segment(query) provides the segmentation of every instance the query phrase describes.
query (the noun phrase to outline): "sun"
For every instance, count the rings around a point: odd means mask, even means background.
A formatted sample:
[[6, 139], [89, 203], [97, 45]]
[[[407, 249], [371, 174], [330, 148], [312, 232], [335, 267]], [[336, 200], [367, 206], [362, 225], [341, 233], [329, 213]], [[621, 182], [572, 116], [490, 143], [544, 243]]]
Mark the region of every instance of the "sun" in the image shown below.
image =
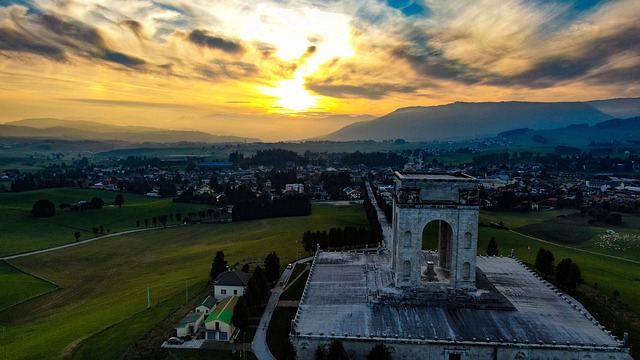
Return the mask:
[[299, 111], [311, 108], [317, 105], [318, 100], [318, 96], [314, 96], [305, 89], [303, 79], [292, 79], [288, 80], [282, 80], [277, 83], [275, 87], [271, 88], [263, 87], [262, 90], [267, 94], [277, 98], [276, 103], [285, 109], [296, 111]]

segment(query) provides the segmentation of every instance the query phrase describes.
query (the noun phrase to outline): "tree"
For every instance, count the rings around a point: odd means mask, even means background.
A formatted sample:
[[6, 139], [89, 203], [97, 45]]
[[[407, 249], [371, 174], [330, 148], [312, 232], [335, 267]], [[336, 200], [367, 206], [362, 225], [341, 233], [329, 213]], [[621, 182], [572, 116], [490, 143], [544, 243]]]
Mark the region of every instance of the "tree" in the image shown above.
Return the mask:
[[258, 286], [260, 292], [261, 298], [262, 300], [266, 296], [269, 290], [268, 286], [268, 282], [264, 271], [260, 266], [256, 266], [254, 270], [252, 275], [255, 279]]
[[557, 281], [562, 285], [567, 287], [571, 289], [575, 289], [578, 284], [582, 282], [581, 271], [580, 267], [569, 258], [565, 258], [567, 259], [562, 259], [556, 268], [555, 272]]
[[158, 219], [165, 229], [167, 224], [168, 216], [166, 215], [160, 215], [159, 217], [158, 215]]
[[55, 212], [55, 205], [50, 201], [45, 199], [41, 199], [36, 202], [32, 207], [31, 211], [32, 215], [39, 218], [50, 217], [54, 216]]
[[126, 201], [124, 200], [124, 196], [121, 194], [117, 194], [115, 198], [115, 205], [119, 206], [120, 209], [122, 205]]
[[261, 296], [259, 287], [256, 281], [255, 277], [252, 276], [249, 280], [245, 292], [244, 296], [246, 300], [247, 304], [250, 308], [254, 308], [260, 306], [262, 301], [262, 296]]
[[92, 230], [94, 234], [94, 236], [98, 236], [97, 235], [100, 229], [97, 227], [93, 227]]
[[237, 302], [233, 310], [232, 322], [234, 326], [244, 332], [248, 328], [249, 322], [249, 313], [246, 301], [245, 301], [244, 297], [240, 297]]
[[548, 276], [553, 274], [553, 266], [555, 259], [551, 251], [547, 250], [543, 248], [540, 248], [536, 256], [535, 264], [535, 268], [544, 274]]
[[388, 348], [383, 344], [379, 344], [375, 346], [374, 346], [367, 356], [366, 360], [390, 360], [391, 356]]
[[296, 360], [297, 358], [297, 353], [294, 346], [293, 345], [290, 340], [287, 340], [287, 341], [281, 348], [278, 355], [277, 359], [282, 360]]
[[280, 276], [280, 261], [276, 253], [272, 252], [267, 255], [264, 261], [265, 270], [265, 274], [268, 282], [273, 282], [277, 280]]
[[99, 209], [103, 207], [104, 203], [103, 199], [98, 197], [93, 197], [89, 203], [88, 206], [90, 208], [95, 208]]
[[330, 345], [328, 355], [328, 359], [335, 360], [348, 360], [348, 355], [345, 349], [343, 344], [340, 340], [336, 339], [335, 338]]
[[322, 345], [318, 345], [314, 353], [314, 360], [328, 360], [327, 353], [323, 346]]
[[214, 281], [216, 277], [227, 269], [228, 265], [227, 261], [225, 260], [225, 256], [223, 252], [224, 251], [218, 251], [216, 254], [212, 263], [212, 266], [210, 271], [210, 275], [211, 281]]
[[75, 233], [74, 231], [74, 236], [76, 240], [77, 241], [78, 241], [81, 235], [82, 234], [78, 231], [76, 231]]
[[487, 246], [487, 250], [486, 251], [488, 256], [497, 256], [499, 253], [499, 251], [495, 237], [492, 236]]

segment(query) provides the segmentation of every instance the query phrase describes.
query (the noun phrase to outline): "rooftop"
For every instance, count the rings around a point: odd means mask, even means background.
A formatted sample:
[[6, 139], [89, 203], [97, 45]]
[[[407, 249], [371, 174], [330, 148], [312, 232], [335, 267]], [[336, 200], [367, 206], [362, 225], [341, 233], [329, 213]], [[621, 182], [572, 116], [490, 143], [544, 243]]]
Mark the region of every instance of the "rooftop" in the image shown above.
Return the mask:
[[516, 259], [503, 257], [477, 257], [478, 289], [472, 292], [451, 289], [437, 282], [425, 285], [422, 289], [406, 291], [394, 287], [389, 255], [369, 255], [337, 252], [333, 253], [319, 253], [315, 262], [295, 322], [294, 333], [301, 336], [320, 337], [328, 336], [332, 337], [395, 338], [399, 341], [430, 342], [445, 341], [526, 344], [554, 347], [581, 346], [613, 349], [621, 346], [578, 302], [538, 277]]
[[194, 323], [204, 316], [204, 314], [202, 313], [189, 313], [183, 317], [176, 327], [179, 328], [183, 328], [189, 325], [190, 324]]
[[251, 276], [250, 274], [240, 271], [234, 270], [230, 270], [219, 274], [214, 281], [214, 285], [225, 286], [247, 286], [249, 280]]
[[476, 181], [475, 178], [468, 175], [460, 173], [435, 173], [413, 172], [395, 172], [396, 177], [402, 180], [419, 180], [442, 181]]
[[233, 316], [233, 310], [239, 298], [238, 296], [230, 296], [221, 301], [212, 311], [204, 322], [208, 322], [218, 320], [228, 324], [230, 324]]

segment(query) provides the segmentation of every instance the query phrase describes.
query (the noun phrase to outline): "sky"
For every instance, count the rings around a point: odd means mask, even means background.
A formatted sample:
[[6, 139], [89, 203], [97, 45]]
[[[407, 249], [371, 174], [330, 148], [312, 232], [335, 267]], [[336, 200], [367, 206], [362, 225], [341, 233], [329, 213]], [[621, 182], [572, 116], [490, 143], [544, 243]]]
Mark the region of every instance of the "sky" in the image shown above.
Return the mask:
[[394, 0], [324, 1], [302, 0], [165, 0], [44, 0], [0, 1], [0, 123], [36, 117], [99, 121], [117, 125], [138, 125], [172, 129], [202, 130], [215, 134], [257, 137], [265, 141], [305, 139], [327, 134], [353, 122], [370, 119], [361, 115], [381, 116], [402, 107], [439, 105], [459, 101], [577, 101], [640, 96], [640, 1], [636, 0]]

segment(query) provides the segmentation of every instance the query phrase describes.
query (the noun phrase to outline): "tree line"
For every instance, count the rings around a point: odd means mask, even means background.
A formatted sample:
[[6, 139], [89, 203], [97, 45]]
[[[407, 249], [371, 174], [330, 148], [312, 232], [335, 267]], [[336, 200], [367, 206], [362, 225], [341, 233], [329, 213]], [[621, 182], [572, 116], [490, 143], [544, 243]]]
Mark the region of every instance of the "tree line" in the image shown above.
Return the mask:
[[577, 285], [583, 282], [581, 270], [577, 263], [573, 262], [571, 258], [562, 259], [556, 267], [554, 263], [555, 259], [553, 253], [549, 250], [542, 248], [540, 248], [537, 253], [534, 267], [546, 277], [554, 276], [558, 284], [569, 289], [575, 289]]
[[305, 195], [295, 195], [291, 196], [282, 196], [269, 201], [264, 198], [259, 197], [255, 197], [249, 200], [240, 201], [234, 204], [232, 215], [232, 221], [238, 221], [260, 219], [265, 218], [299, 216], [307, 216], [311, 214], [311, 202], [309, 196]]
[[[346, 350], [341, 340], [335, 338], [331, 343], [317, 346], [314, 352], [313, 360], [346, 360], [350, 359], [349, 355]], [[391, 360], [391, 354], [388, 348], [383, 344], [381, 343], [374, 346], [366, 356], [366, 360]], [[297, 353], [292, 343], [289, 341], [283, 345], [278, 354], [278, 359], [283, 360], [293, 360], [297, 359]]]

